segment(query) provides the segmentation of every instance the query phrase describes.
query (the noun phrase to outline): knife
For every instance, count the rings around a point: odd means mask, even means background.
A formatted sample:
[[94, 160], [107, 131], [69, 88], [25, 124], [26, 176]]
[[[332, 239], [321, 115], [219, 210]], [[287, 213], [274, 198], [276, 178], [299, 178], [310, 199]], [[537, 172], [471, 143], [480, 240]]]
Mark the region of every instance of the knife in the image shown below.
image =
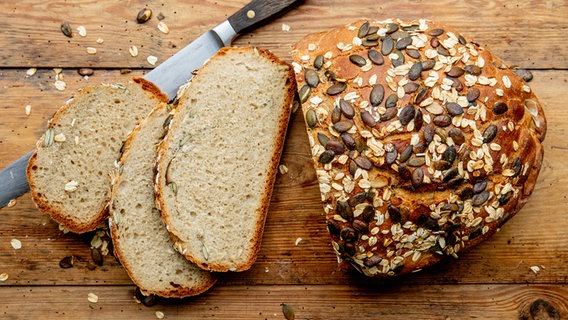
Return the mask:
[[[179, 87], [191, 79], [194, 70], [199, 69], [205, 61], [215, 54], [220, 48], [230, 45], [236, 36], [243, 33], [284, 12], [303, 0], [253, 0], [220, 24], [205, 33], [168, 59], [146, 74], [143, 78], [152, 82], [162, 90], [170, 99], [174, 98]], [[5, 206], [13, 199], [29, 191], [29, 187], [26, 176], [26, 167], [33, 150], [3, 169], [0, 173], [0, 208]]]

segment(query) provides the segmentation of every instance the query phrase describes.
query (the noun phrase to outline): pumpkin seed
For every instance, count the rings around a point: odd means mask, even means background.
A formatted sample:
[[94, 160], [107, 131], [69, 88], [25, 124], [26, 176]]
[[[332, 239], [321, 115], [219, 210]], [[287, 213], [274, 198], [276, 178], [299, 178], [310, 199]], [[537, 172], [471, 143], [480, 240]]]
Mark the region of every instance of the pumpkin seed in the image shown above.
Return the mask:
[[386, 29], [386, 33], [389, 34], [396, 32], [399, 29], [399, 25], [395, 23], [387, 23], [385, 27]]
[[463, 75], [465, 70], [457, 66], [453, 66], [446, 74], [451, 77], [457, 78]]
[[309, 85], [303, 85], [298, 94], [300, 99], [301, 104], [302, 103], [305, 103], [307, 100], [311, 92], [311, 89]]
[[408, 168], [408, 167], [403, 164], [399, 164], [398, 167], [398, 173], [401, 178], [405, 180], [410, 180], [412, 175], [411, 171]]
[[442, 180], [442, 182], [447, 183], [449, 182], [459, 174], [457, 173], [459, 173], [457, 168], [451, 168], [444, 173]]
[[354, 160], [357, 165], [358, 166], [363, 169], [367, 170], [371, 170], [373, 166], [373, 165], [370, 160], [363, 156], [360, 156], [354, 159]]
[[331, 220], [327, 220], [327, 226], [329, 233], [335, 235], [339, 235], [340, 231], [340, 226], [338, 222], [336, 220], [330, 219]]
[[523, 79], [524, 81], [529, 82], [533, 79], [533, 75], [529, 70], [523, 69], [514, 69], [513, 71]]
[[450, 125], [451, 123], [451, 118], [447, 115], [438, 115], [433, 119], [433, 123], [440, 127], [445, 127]]
[[376, 33], [371, 34], [370, 32], [370, 34], [366, 36], [365, 40], [369, 42], [375, 42], [379, 43], [377, 41], [379, 40], [380, 36]]
[[461, 35], [458, 36], [458, 41], [461, 45], [465, 45], [467, 44], [467, 40]]
[[388, 108], [384, 114], [380, 116], [380, 121], [388, 121], [392, 119], [396, 116], [398, 112], [396, 108]]
[[449, 169], [451, 167], [451, 163], [447, 162], [449, 161], [442, 160], [438, 160], [433, 163], [433, 166], [435, 170], [442, 171]]
[[426, 144], [428, 144], [433, 140], [434, 134], [435, 133], [434, 130], [433, 126], [429, 125], [427, 125], [424, 129], [423, 134]]
[[355, 113], [355, 111], [351, 104], [343, 99], [340, 99], [339, 102], [339, 106], [341, 110], [341, 111], [346, 118], [351, 119], [354, 117]]
[[492, 141], [493, 141], [497, 134], [498, 130], [497, 126], [495, 125], [489, 125], [484, 131], [482, 136], [483, 138], [483, 143], [489, 143]]
[[354, 64], [360, 67], [362, 67], [366, 65], [366, 59], [363, 57], [359, 55], [355, 54], [349, 56], [349, 60]]
[[[355, 229], [351, 227], [344, 227], [340, 232], [340, 236], [344, 241], [349, 242], [355, 241], [357, 238], [357, 233]], [[348, 221], [350, 221], [353, 219], [351, 218], [352, 219]]]
[[349, 166], [349, 171], [352, 177], [353, 176], [354, 176], [358, 168], [357, 164], [353, 161], [350, 161]]
[[381, 52], [383, 56], [387, 56], [393, 51], [394, 47], [394, 41], [391, 36], [386, 36], [383, 40], [381, 50]]
[[379, 42], [376, 40], [372, 40], [364, 39], [362, 42], [362, 46], [367, 47], [374, 47], [378, 46]]
[[503, 102], [499, 101], [494, 104], [493, 109], [494, 114], [500, 115], [508, 111], [508, 106]]
[[435, 66], [436, 62], [436, 61], [431, 59], [429, 60], [422, 61], [422, 71], [426, 71], [430, 70]]
[[69, 23], [69, 22], [66, 21], [62, 23], [60, 27], [61, 31], [66, 37], [71, 38], [73, 37], [73, 34], [72, 29]]
[[[339, 199], [336, 204], [336, 210], [339, 215], [343, 218], [348, 221], [352, 221], [353, 219], [353, 213], [351, 207], [344, 201], [340, 201]], [[345, 228], [341, 230], [342, 237], [344, 232]]]
[[373, 255], [373, 256], [366, 258], [364, 262], [363, 263], [366, 267], [371, 268], [379, 264], [382, 260], [382, 258], [377, 255]]
[[476, 194], [483, 192], [486, 189], [487, 185], [487, 179], [483, 179], [483, 180], [476, 182], [473, 186], [473, 193]]
[[377, 106], [383, 101], [385, 92], [384, 86], [380, 84], [376, 84], [371, 91], [370, 96], [370, 101], [371, 105], [376, 107]]
[[356, 35], [360, 38], [364, 38], [367, 35], [369, 31], [370, 25], [369, 21], [366, 21], [366, 22], [362, 24], [358, 31], [358, 34]]
[[352, 207], [354, 207], [362, 203], [366, 200], [367, 196], [367, 192], [363, 191], [364, 192], [360, 192], [354, 195], [348, 199], [348, 204]]
[[401, 66], [405, 62], [405, 58], [403, 54], [399, 51], [396, 51], [394, 54], [398, 57], [390, 60], [392, 64], [394, 68]]
[[480, 95], [480, 91], [479, 89], [475, 87], [472, 87], [468, 89], [466, 97], [469, 102], [473, 102], [478, 99]]
[[420, 167], [424, 165], [425, 163], [425, 158], [423, 157], [412, 157], [407, 161], [407, 165], [413, 167]]
[[323, 66], [324, 60], [324, 59], [323, 55], [318, 55], [314, 60], [314, 64], [313, 64], [315, 68], [319, 70]]
[[408, 75], [409, 79], [413, 81], [418, 79], [421, 75], [422, 69], [422, 64], [419, 60], [418, 62], [414, 63], [410, 69]]
[[367, 222], [371, 222], [375, 217], [375, 212], [374, 208], [370, 205], [368, 206], [366, 206], [362, 213], [363, 220]]
[[374, 127], [376, 124], [376, 122], [372, 115], [367, 111], [364, 111], [360, 113], [361, 118], [364, 124], [365, 124], [370, 127]]
[[384, 59], [382, 54], [378, 51], [372, 49], [368, 51], [368, 57], [371, 62], [376, 65], [381, 65], [384, 63]]
[[332, 140], [328, 140], [328, 141], [325, 146], [325, 149], [333, 151], [335, 155], [340, 155], [344, 153], [345, 149], [344, 145], [341, 142]]
[[319, 83], [319, 79], [318, 75], [316, 71], [312, 69], [305, 69], [304, 75], [305, 81], [310, 87], [315, 88], [317, 87]]
[[386, 100], [385, 105], [386, 108], [391, 108], [396, 107], [396, 105], [398, 101], [398, 97], [396, 93], [392, 93], [394, 94], [389, 95]]
[[421, 57], [421, 55], [419, 51], [415, 49], [411, 49], [407, 48], [406, 50], [406, 54], [412, 58], [416, 59], [420, 59]]
[[396, 148], [394, 146], [393, 149], [385, 154], [385, 161], [387, 165], [390, 165], [394, 163], [398, 157], [398, 152]]
[[294, 310], [288, 305], [284, 303], [281, 304], [282, 310], [282, 312], [286, 320], [294, 320], [295, 318]]
[[412, 145], [408, 145], [403, 151], [404, 152], [400, 153], [399, 161], [403, 163], [407, 161], [413, 153], [413, 147]]
[[406, 94], [414, 93], [414, 92], [418, 90], [419, 86], [416, 82], [409, 82], [403, 86], [403, 89]]
[[507, 194], [503, 194], [499, 197], [498, 201], [500, 206], [502, 206], [508, 203], [511, 198], [511, 196], [512, 192], [508, 192]]
[[366, 234], [369, 232], [369, 228], [367, 223], [363, 221], [359, 220], [354, 220], [352, 225], [353, 227], [358, 233], [362, 234]]
[[450, 56], [450, 52], [445, 48], [442, 46], [438, 46], [437, 49], [438, 54], [444, 56]]
[[448, 112], [451, 116], [455, 116], [463, 114], [464, 112], [463, 108], [458, 104], [454, 102], [449, 102], [446, 106], [446, 108]]
[[326, 164], [331, 162], [334, 159], [335, 155], [334, 151], [330, 150], [325, 150], [319, 157], [318, 162], [322, 164]]
[[317, 121], [317, 117], [316, 113], [314, 109], [311, 109], [306, 112], [306, 122], [309, 127], [310, 128], [314, 128], [316, 125]]
[[330, 95], [336, 95], [341, 93], [345, 90], [347, 86], [346, 84], [342, 82], [338, 82], [329, 87], [326, 91], [327, 94]]
[[412, 105], [408, 105], [402, 109], [399, 116], [399, 119], [402, 125], [407, 125], [410, 121], [414, 119], [415, 113], [415, 107]]
[[329, 140], [329, 139], [325, 134], [321, 133], [318, 132], [317, 135], [318, 140], [321, 145], [324, 147]]
[[370, 26], [368, 31], [367, 36], [375, 34], [377, 34], [377, 33], [379, 29], [379, 27], [377, 26]]
[[480, 193], [474, 195], [472, 199], [472, 205], [475, 206], [480, 206], [486, 202], [489, 198], [490, 192], [486, 190]]
[[442, 156], [442, 159], [446, 161], [451, 164], [454, 162], [457, 156], [457, 152], [455, 146], [451, 145], [452, 146], [447, 147]]
[[518, 157], [516, 157], [511, 166], [511, 169], [513, 172], [512, 178], [517, 177], [521, 172], [523, 166], [522, 165], [521, 159]]
[[350, 149], [355, 149], [357, 145], [355, 140], [352, 136], [345, 132], [341, 134], [341, 138], [344, 144]]
[[146, 7], [146, 8], [141, 9], [138, 13], [136, 18], [138, 23], [141, 24], [146, 22], [151, 18], [152, 14], [152, 10]]
[[452, 128], [449, 133], [449, 135], [452, 139], [455, 144], [460, 145], [464, 143], [465, 142], [465, 138], [462, 131], [460, 129], [456, 128]]
[[353, 123], [349, 121], [339, 121], [333, 125], [333, 127], [337, 132], [342, 133], [348, 131], [353, 125]]
[[402, 38], [397, 41], [396, 46], [395, 46], [397, 50], [403, 50], [411, 44], [412, 44], [412, 38], [409, 36]]
[[470, 74], [477, 76], [481, 74], [482, 70], [479, 66], [475, 65], [467, 65], [464, 67], [464, 71]]
[[340, 121], [341, 119], [341, 112], [340, 108], [336, 106], [332, 111], [331, 118], [332, 123], [334, 124]]
[[414, 188], [418, 188], [422, 183], [424, 178], [424, 173], [421, 168], [418, 168], [413, 171], [412, 176], [411, 182], [414, 187]]
[[442, 35], [445, 31], [443, 29], [439, 28], [437, 28], [429, 30], [427, 34], [431, 36], [436, 37]]

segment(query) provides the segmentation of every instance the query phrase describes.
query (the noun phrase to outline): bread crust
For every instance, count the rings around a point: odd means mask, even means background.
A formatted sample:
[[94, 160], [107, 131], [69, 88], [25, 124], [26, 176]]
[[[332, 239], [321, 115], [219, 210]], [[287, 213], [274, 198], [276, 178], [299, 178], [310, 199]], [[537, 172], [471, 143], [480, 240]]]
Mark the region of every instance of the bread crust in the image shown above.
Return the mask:
[[[42, 211], [50, 215], [51, 218], [69, 231], [80, 234], [94, 230], [99, 224], [103, 223], [107, 216], [108, 212], [108, 204], [110, 200], [110, 191], [106, 198], [105, 205], [101, 207], [98, 213], [92, 216], [91, 220], [79, 223], [67, 214], [43, 199], [37, 190], [37, 186], [32, 176], [33, 169], [36, 165], [38, 151], [43, 148], [44, 133], [40, 138], [36, 144], [36, 149], [30, 158], [26, 169], [26, 173], [30, 187], [30, 192], [36, 206]], [[70, 101], [58, 109], [48, 123], [47, 129], [53, 128], [68, 111], [73, 101], [88, 95], [92, 92], [95, 86], [89, 86], [84, 88]], [[161, 102], [168, 102], [167, 96], [161, 92], [154, 84], [141, 78], [133, 78], [132, 81], [141, 85], [144, 90], [151, 93]]]
[[[534, 189], [543, 158], [542, 142], [546, 134], [546, 119], [541, 105], [529, 86], [497, 57], [474, 42], [469, 42], [452, 28], [424, 20], [413, 21], [391, 20], [383, 21], [361, 20], [329, 31], [308, 36], [292, 47], [299, 89], [307, 85], [305, 69], [316, 70], [319, 81], [302, 104], [331, 240], [342, 267], [353, 267], [367, 276], [393, 276], [416, 271], [471, 248], [488, 238], [521, 209]], [[327, 91], [331, 85], [345, 83], [345, 89], [337, 93]], [[323, 59], [321, 70], [314, 67], [315, 57], [322, 55]], [[373, 38], [365, 31], [374, 26], [378, 27]], [[371, 58], [371, 48], [379, 53]]]
[[[112, 215], [113, 210], [112, 203], [109, 208], [111, 215], [109, 218], [109, 227], [112, 240], [114, 244], [113, 249], [114, 254], [121, 263], [131, 279], [138, 287], [144, 295], [149, 295], [154, 294], [162, 297], [171, 298], [180, 298], [197, 295], [206, 291], [216, 283], [217, 279], [211, 275], [206, 281], [197, 286], [192, 287], [177, 283], [171, 283], [170, 290], [155, 290], [145, 287], [140, 279], [133, 273], [132, 268], [122, 249], [119, 245], [120, 241], [118, 227]], [[122, 167], [128, 158], [131, 151], [131, 146], [135, 137], [141, 129], [143, 124], [139, 123], [128, 136], [123, 146], [118, 168]], [[115, 178], [113, 182], [112, 195], [111, 199], [115, 198], [117, 193], [121, 178], [119, 169], [115, 171]], [[149, 117], [158, 112], [162, 112], [169, 107], [166, 103], [161, 103], [150, 113]], [[164, 137], [168, 128], [164, 127]], [[169, 114], [173, 114], [173, 109]]]
[[[188, 260], [196, 264], [206, 270], [218, 272], [236, 271], [237, 272], [249, 269], [254, 263], [259, 252], [266, 218], [275, 179], [284, 143], [291, 112], [291, 107], [296, 89], [292, 67], [269, 51], [256, 48], [246, 47], [239, 48], [233, 47], [223, 48], [204, 65], [204, 67], [213, 60], [236, 51], [250, 51], [254, 50], [273, 63], [288, 67], [288, 79], [286, 97], [278, 122], [278, 132], [271, 158], [263, 193], [260, 207], [256, 214], [261, 218], [255, 227], [255, 233], [253, 239], [254, 245], [253, 249], [248, 256], [245, 263], [234, 269], [232, 269], [225, 265], [202, 261], [183, 249], [183, 242], [178, 235], [169, 218], [169, 213], [163, 208], [166, 208], [164, 190], [166, 187], [166, 176], [165, 171], [167, 171], [165, 160], [170, 145], [168, 140], [164, 139], [158, 148], [158, 154], [156, 168], [155, 190], [156, 196], [157, 206], [161, 213], [164, 220], [169, 227], [168, 229], [178, 251], [182, 253]], [[199, 71], [196, 76], [196, 78], [200, 77]]]

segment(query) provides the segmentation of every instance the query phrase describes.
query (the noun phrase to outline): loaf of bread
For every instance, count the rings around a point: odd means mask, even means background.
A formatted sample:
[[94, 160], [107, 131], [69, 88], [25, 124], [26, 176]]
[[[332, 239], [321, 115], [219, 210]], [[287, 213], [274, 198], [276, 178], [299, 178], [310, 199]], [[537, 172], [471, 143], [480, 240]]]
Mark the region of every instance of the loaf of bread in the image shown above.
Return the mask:
[[259, 251], [266, 215], [289, 120], [293, 98], [296, 89], [292, 67], [281, 61], [270, 52], [254, 48], [224, 48], [204, 65], [181, 96], [167, 136], [159, 147], [155, 190], [159, 209], [178, 250], [188, 259], [204, 269], [218, 272], [247, 270], [253, 264]]
[[136, 79], [128, 84], [106, 84], [85, 88], [58, 110], [49, 122], [47, 131], [38, 142], [36, 151], [29, 160], [27, 175], [32, 197], [39, 209], [47, 213], [65, 228], [76, 233], [82, 233], [93, 230], [105, 219], [111, 193], [111, 178], [109, 174], [114, 167], [128, 133], [160, 103], [169, 100], [154, 85], [142, 79]]
[[511, 69], [489, 51], [470, 41], [453, 29], [424, 20], [408, 22], [399, 20], [373, 21], [362, 20], [327, 32], [309, 35], [293, 47], [292, 53], [299, 92], [333, 248], [343, 266], [351, 266], [368, 276], [392, 276], [416, 271], [433, 264], [448, 256], [454, 256], [490, 237], [526, 203], [534, 188], [543, 158], [542, 142], [546, 132], [546, 120], [540, 104], [529, 86]]
[[164, 297], [182, 297], [195, 295], [203, 292], [216, 283], [210, 272], [206, 271], [191, 263], [175, 250], [172, 242], [155, 204], [153, 181], [157, 147], [164, 135], [168, 123], [171, 118], [169, 105], [161, 104], [135, 128], [125, 143], [112, 190], [112, 201], [109, 211], [109, 223], [115, 255], [120, 261], [132, 280], [145, 295], [154, 294]]

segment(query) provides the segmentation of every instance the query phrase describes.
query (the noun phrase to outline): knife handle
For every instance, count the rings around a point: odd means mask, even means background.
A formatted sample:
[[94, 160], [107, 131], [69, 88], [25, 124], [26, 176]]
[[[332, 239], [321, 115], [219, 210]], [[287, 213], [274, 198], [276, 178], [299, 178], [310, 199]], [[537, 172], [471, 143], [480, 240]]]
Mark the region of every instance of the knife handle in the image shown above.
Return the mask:
[[30, 151], [30, 152], [13, 163], [1, 171], [0, 172], [0, 208], [8, 205], [9, 201], [16, 198], [30, 190], [29, 187], [26, 176], [26, 169], [29, 159], [34, 151]]
[[296, 4], [302, 2], [302, 0], [253, 0], [227, 19], [237, 34], [241, 34], [248, 29], [255, 27], [264, 22], [268, 19], [282, 13]]

